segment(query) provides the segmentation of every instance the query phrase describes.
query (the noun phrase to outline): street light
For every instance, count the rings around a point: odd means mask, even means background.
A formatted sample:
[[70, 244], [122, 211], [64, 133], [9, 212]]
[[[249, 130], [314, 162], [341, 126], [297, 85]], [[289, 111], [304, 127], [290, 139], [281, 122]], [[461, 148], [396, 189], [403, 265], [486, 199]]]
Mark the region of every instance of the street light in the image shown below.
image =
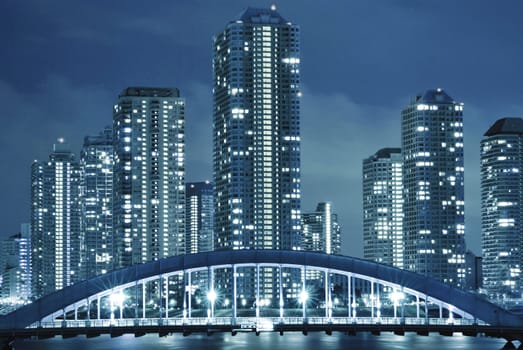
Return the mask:
[[115, 304], [119, 307], [120, 311], [120, 320], [122, 317], [122, 311], [123, 303], [125, 299], [125, 296], [121, 290], [119, 291], [111, 294], [109, 297], [110, 302], [111, 320], [114, 320], [114, 312], [116, 308]]
[[302, 314], [304, 323], [305, 323], [306, 317], [306, 304], [309, 297], [308, 292], [304, 289], [300, 292], [299, 297], [299, 301], [302, 305]]
[[404, 298], [404, 293], [394, 290], [390, 295], [389, 297], [392, 302], [393, 302], [394, 308], [394, 318], [398, 317], [397, 316], [397, 308], [399, 301], [403, 300]]
[[217, 298], [217, 295], [215, 291], [214, 290], [210, 290], [207, 294], [207, 298], [208, 300], [211, 304], [210, 314], [208, 309], [208, 317], [214, 317], [214, 304]]

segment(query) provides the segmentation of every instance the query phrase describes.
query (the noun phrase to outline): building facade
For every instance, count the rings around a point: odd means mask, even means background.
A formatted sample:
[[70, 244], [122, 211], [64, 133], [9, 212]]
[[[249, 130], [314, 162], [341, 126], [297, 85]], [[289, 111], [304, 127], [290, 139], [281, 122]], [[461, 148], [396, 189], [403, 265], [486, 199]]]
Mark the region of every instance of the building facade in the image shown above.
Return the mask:
[[482, 286], [482, 279], [483, 281], [482, 272], [482, 256], [476, 256], [472, 251], [467, 251], [465, 256], [466, 268], [466, 278], [465, 289], [473, 291], [478, 291]]
[[400, 268], [404, 268], [403, 207], [403, 158], [400, 148], [384, 148], [363, 161], [363, 226], [364, 258], [370, 260], [394, 266]]
[[36, 161], [32, 164], [31, 173], [31, 236], [32, 258], [32, 291], [34, 297], [39, 297], [72, 284], [81, 280], [81, 244], [82, 240], [80, 200], [80, 166], [68, 144], [64, 143], [63, 139], [59, 139], [58, 143], [54, 144], [53, 152], [49, 155], [49, 161]]
[[213, 233], [214, 227], [214, 189], [212, 183], [207, 181], [205, 182], [186, 183], [186, 253], [196, 253], [214, 250], [214, 237]]
[[[268, 9], [249, 8], [238, 18], [228, 23], [224, 30], [214, 36], [213, 56], [213, 181], [215, 188], [215, 249], [280, 249], [301, 250], [300, 135], [300, 50], [299, 27], [284, 19], [274, 8]], [[259, 294], [261, 299], [248, 302], [276, 307], [278, 270], [262, 267], [259, 271], [243, 268], [238, 271], [238, 295], [241, 300], [245, 300], [248, 291], [254, 288], [256, 274], [260, 275]], [[216, 287], [231, 289], [219, 278]], [[292, 288], [292, 284], [285, 282], [284, 289]]]
[[86, 278], [105, 273], [113, 269], [114, 255], [113, 218], [112, 214], [113, 208], [113, 133], [112, 128], [108, 127], [98, 136], [85, 136], [80, 158], [80, 164], [82, 172], [82, 190], [81, 197], [82, 219], [84, 261], [82, 265], [83, 273]]
[[404, 192], [404, 237], [405, 241], [404, 268], [428, 275], [450, 285], [463, 286], [465, 275], [465, 263], [464, 180], [463, 135], [463, 104], [455, 101], [442, 89], [434, 89], [415, 96], [411, 102], [402, 112], [402, 148], [404, 164], [403, 170]]
[[322, 202], [318, 204], [315, 212], [302, 214], [302, 250], [309, 251], [323, 252], [327, 254], [340, 254], [341, 250], [341, 233], [340, 226], [338, 222], [337, 214], [333, 213], [332, 202]]
[[214, 75], [213, 96], [214, 100], [213, 119], [213, 171], [215, 190], [215, 249], [300, 249], [300, 130], [299, 126], [300, 108], [299, 96], [300, 66], [299, 27], [282, 18], [275, 10], [248, 8], [238, 19], [230, 22], [225, 29], [214, 37], [213, 71]]
[[497, 121], [489, 128], [481, 142], [481, 188], [482, 210], [482, 240], [483, 262], [483, 286], [491, 299], [521, 298], [522, 278], [521, 270], [523, 261], [523, 174], [523, 118], [504, 118]]
[[1, 278], [0, 287], [0, 304], [9, 304], [13, 305], [26, 303], [30, 300], [31, 294], [31, 241], [29, 224], [22, 224], [22, 228], [21, 232], [0, 241], [0, 274]]
[[174, 88], [131, 87], [122, 91], [114, 107], [113, 122], [114, 157], [114, 181], [113, 228], [116, 241], [115, 248], [116, 266], [127, 266], [185, 253], [185, 101], [180, 96], [179, 90]]

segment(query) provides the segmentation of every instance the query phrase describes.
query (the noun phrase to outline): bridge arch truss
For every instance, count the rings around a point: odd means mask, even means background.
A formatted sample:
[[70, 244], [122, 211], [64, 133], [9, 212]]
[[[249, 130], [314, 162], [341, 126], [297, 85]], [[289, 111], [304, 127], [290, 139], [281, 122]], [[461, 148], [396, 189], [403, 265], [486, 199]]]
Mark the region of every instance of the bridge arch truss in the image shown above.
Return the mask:
[[433, 322], [440, 323], [481, 324], [511, 326], [522, 326], [523, 320], [476, 295], [445, 285], [425, 276], [356, 258], [297, 251], [239, 251], [219, 251], [174, 257], [114, 271], [108, 274], [92, 278], [46, 296], [0, 319], [0, 327], [54, 327], [58, 324], [80, 326], [132, 325], [151, 324], [236, 323], [248, 324], [262, 319], [274, 322], [289, 322], [398, 323], [427, 324]]

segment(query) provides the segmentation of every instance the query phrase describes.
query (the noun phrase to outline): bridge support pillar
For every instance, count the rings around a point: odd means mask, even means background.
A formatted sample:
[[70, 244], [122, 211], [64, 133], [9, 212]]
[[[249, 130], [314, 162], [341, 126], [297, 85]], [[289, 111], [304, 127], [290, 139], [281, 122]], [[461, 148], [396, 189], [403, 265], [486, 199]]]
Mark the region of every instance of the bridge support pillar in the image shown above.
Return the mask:
[[233, 294], [232, 298], [233, 302], [233, 324], [236, 324], [237, 312], [237, 269], [236, 265], [233, 265]]
[[371, 281], [371, 294], [370, 298], [371, 302], [371, 320], [374, 321], [375, 313], [374, 315], [375, 300], [374, 287], [374, 283], [375, 282]]
[[424, 306], [425, 304], [425, 324], [429, 324], [428, 306], [428, 297], [429, 296], [425, 295]]
[[420, 317], [420, 312], [419, 301], [419, 297], [420, 296], [416, 295], [416, 316], [418, 320]]
[[91, 303], [89, 298], [87, 298], [87, 320], [89, 323], [90, 319], [90, 309]]
[[187, 271], [183, 270], [182, 285], [183, 283], [183, 315], [182, 313], [183, 320], [184, 325], [187, 317], [187, 297], [188, 291], [186, 277], [186, 272]]
[[300, 294], [301, 296], [302, 306], [302, 310], [303, 324], [307, 323], [307, 319], [306, 308], [308, 296], [306, 290], [306, 266], [303, 266], [302, 269], [301, 273], [302, 285], [302, 290]]
[[97, 320], [100, 320], [100, 315], [101, 299], [99, 295], [97, 298]]
[[[169, 317], [169, 276], [166, 277], [165, 286], [165, 318], [168, 319]], [[175, 277], [176, 279], [176, 276]]]
[[348, 297], [347, 301], [348, 315], [349, 318], [352, 318], [352, 314], [351, 310], [352, 306], [351, 291], [351, 283], [352, 277], [349, 273], [349, 275], [347, 275], [347, 289]]
[[283, 310], [284, 306], [283, 295], [283, 291], [282, 272], [282, 265], [279, 265], [279, 276], [278, 280], [279, 286], [279, 309], [280, 323], [283, 318]]
[[188, 317], [191, 318], [192, 316], [192, 304], [191, 306], [192, 300], [192, 285], [191, 276], [191, 272], [189, 269], [188, 274], [188, 292], [187, 290], [188, 296]]
[[256, 307], [256, 318], [259, 318], [260, 314], [259, 303], [260, 305], [260, 296], [259, 292], [260, 286], [259, 276], [260, 278], [259, 264], [256, 264], [256, 293], [255, 297]]
[[402, 295], [400, 302], [401, 300], [401, 324], [405, 324], [405, 295], [403, 289], [403, 285], [401, 288], [401, 297]]
[[352, 314], [353, 322], [357, 315], [356, 309], [357, 305], [356, 300], [355, 284], [354, 277], [352, 277], [352, 305], [351, 303], [352, 309]]
[[145, 281], [142, 281], [142, 318], [146, 319], [146, 294], [145, 285]]

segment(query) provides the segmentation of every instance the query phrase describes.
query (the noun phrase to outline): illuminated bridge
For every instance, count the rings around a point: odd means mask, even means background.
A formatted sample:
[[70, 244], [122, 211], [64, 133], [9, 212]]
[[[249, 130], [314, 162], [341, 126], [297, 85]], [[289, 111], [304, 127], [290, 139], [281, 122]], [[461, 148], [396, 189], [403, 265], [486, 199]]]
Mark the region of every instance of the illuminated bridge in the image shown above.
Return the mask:
[[448, 286], [425, 276], [356, 258], [297, 251], [242, 250], [238, 251], [220, 251], [179, 256], [117, 270], [82, 282], [53, 293], [0, 318], [0, 338], [6, 342], [13, 339], [30, 337], [47, 338], [55, 336], [72, 337], [79, 335], [93, 337], [107, 333], [113, 337], [128, 333], [140, 336], [149, 333], [157, 333], [161, 336], [173, 333], [199, 333], [230, 332], [234, 335], [246, 331], [256, 332], [275, 331], [281, 334], [291, 331], [309, 332], [320, 331], [330, 335], [333, 331], [354, 334], [365, 331], [375, 334], [390, 332], [400, 335], [411, 331], [423, 336], [433, 332], [445, 335], [457, 333], [473, 336], [480, 334], [512, 340], [523, 340], [523, 318], [509, 312], [476, 295]]

